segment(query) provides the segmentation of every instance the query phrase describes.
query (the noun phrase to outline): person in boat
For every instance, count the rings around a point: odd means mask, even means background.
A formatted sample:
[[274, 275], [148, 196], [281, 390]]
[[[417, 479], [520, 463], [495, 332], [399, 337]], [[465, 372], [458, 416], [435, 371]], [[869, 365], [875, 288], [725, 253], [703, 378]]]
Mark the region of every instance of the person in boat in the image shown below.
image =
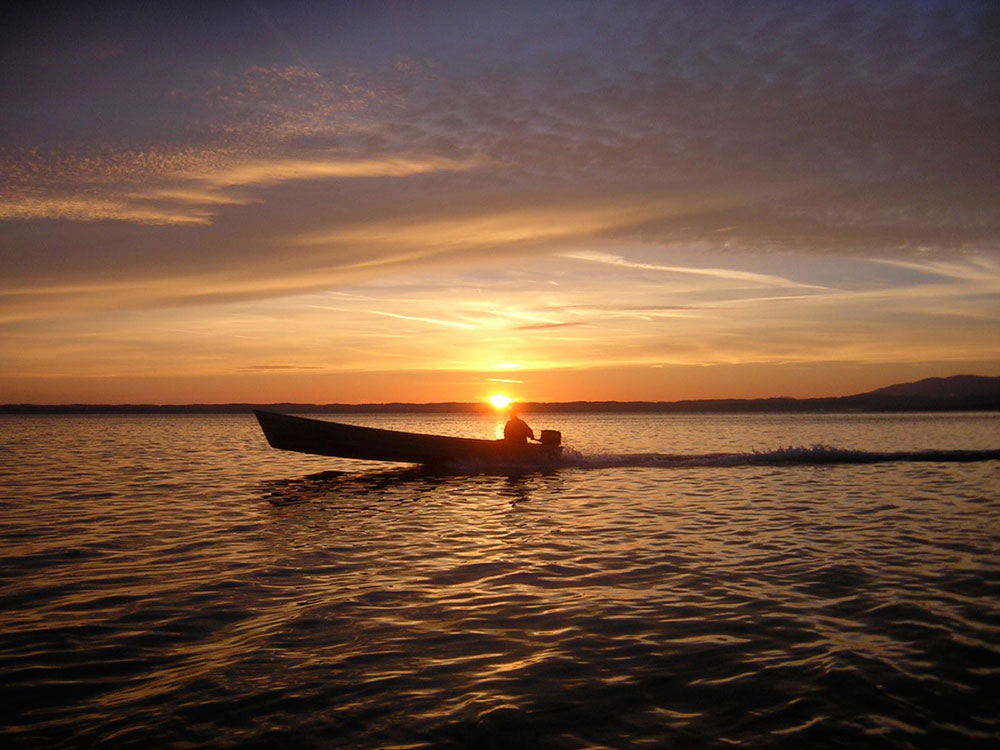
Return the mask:
[[529, 438], [533, 440], [535, 436], [532, 429], [522, 420], [517, 415], [516, 409], [512, 407], [509, 411], [509, 419], [504, 428], [504, 441], [517, 445], [526, 445]]

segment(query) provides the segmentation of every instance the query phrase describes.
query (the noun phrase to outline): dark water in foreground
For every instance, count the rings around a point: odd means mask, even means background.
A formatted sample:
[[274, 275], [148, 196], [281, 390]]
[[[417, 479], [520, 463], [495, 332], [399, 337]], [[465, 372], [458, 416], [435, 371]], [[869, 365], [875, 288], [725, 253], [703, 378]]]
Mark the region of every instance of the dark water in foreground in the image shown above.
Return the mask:
[[[535, 416], [534, 425], [559, 427], [576, 452], [569, 467], [547, 473], [446, 475], [271, 452], [248, 416], [0, 418], [0, 740], [7, 747], [569, 747], [996, 747], [1000, 732], [1000, 459], [966, 462], [970, 451], [1000, 449], [999, 415], [683, 417]], [[353, 422], [484, 437], [494, 426], [468, 416], [353, 418]], [[938, 456], [874, 463], [835, 460], [846, 451], [857, 457], [930, 451]]]

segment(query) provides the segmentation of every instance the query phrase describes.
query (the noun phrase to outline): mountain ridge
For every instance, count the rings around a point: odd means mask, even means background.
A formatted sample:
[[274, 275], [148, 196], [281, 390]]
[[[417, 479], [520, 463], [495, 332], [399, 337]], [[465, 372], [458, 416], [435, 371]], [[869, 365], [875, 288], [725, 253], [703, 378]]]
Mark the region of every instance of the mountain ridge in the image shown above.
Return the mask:
[[904, 383], [887, 386], [861, 395], [883, 395], [907, 397], [935, 397], [939, 398], [950, 397], [956, 398], [963, 397], [996, 395], [1000, 388], [1000, 378], [974, 375], [956, 375], [948, 377], [932, 377], [909, 383]]

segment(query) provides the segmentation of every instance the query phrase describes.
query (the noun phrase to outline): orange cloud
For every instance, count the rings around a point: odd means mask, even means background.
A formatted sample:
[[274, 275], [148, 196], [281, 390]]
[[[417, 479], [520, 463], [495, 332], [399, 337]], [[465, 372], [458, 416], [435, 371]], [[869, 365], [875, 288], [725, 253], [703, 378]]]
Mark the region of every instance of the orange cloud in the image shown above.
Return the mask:
[[39, 163], [31, 180], [23, 177], [0, 189], [0, 220], [61, 219], [88, 222], [111, 220], [152, 225], [211, 224], [219, 206], [254, 203], [260, 200], [251, 193], [254, 189], [295, 181], [372, 178], [382, 177], [399, 178], [436, 172], [463, 171], [480, 168], [484, 162], [480, 159], [456, 160], [432, 156], [398, 155], [368, 159], [345, 158], [337, 155], [319, 154], [311, 158], [238, 158], [224, 150], [150, 157], [148, 153], [135, 155], [130, 162], [128, 153], [109, 159], [96, 158], [73, 160], [54, 169]]

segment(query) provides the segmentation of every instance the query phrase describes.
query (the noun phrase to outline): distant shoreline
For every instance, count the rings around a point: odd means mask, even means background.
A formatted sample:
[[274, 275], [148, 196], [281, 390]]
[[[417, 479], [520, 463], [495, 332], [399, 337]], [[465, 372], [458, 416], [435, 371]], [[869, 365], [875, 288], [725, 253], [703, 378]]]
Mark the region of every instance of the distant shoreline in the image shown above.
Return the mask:
[[[970, 411], [1000, 411], [1000, 400], [983, 401], [978, 399], [964, 401], [932, 399], [908, 399], [867, 401], [855, 400], [852, 396], [842, 398], [729, 400], [662, 402], [581, 402], [523, 403], [518, 406], [523, 413], [555, 413], [570, 414], [623, 413], [703, 414], [880, 413]], [[495, 409], [475, 403], [381, 404], [290, 404], [199, 404], [177, 405], [127, 404], [90, 405], [86, 404], [51, 405], [13, 404], [0, 405], [0, 415], [116, 415], [251, 414], [254, 409], [293, 414], [495, 414]]]
[[[720, 399], [665, 401], [611, 401], [521, 402], [518, 408], [526, 413], [776, 413], [853, 413], [972, 411], [1000, 411], [1000, 377], [958, 375], [945, 378], [930, 378], [913, 383], [897, 384], [866, 393], [846, 396], [796, 399], [788, 397], [748, 399]], [[461, 402], [418, 403], [320, 404], [279, 402], [264, 404], [241, 403], [168, 405], [142, 404], [74, 404], [52, 405], [26, 404], [0, 404], [0, 415], [59, 414], [249, 414], [255, 409], [287, 413], [338, 414], [494, 414], [494, 410], [488, 404]]]

